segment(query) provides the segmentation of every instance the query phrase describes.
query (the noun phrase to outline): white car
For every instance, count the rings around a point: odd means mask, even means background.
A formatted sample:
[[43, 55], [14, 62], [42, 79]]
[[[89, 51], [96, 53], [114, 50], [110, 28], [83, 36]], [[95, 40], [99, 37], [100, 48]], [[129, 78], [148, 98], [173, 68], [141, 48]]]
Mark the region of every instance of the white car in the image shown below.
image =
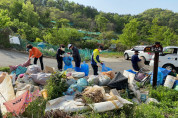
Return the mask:
[[144, 60], [144, 62], [148, 62], [151, 61], [152, 57], [154, 53], [146, 52], [144, 52], [144, 48], [148, 46], [144, 45], [139, 45], [141, 46], [136, 46], [129, 50], [126, 50], [124, 53], [124, 58], [127, 60], [133, 56], [134, 55], [134, 51], [139, 51], [139, 55], [138, 56], [143, 58]]
[[[177, 67], [178, 69], [178, 47], [176, 46], [169, 46], [164, 48], [163, 49], [163, 54], [162, 52], [159, 56], [159, 67], [165, 68], [169, 70], [176, 70], [178, 71]], [[152, 60], [150, 62], [150, 66], [152, 66], [153, 68], [154, 64], [154, 56], [153, 54]]]

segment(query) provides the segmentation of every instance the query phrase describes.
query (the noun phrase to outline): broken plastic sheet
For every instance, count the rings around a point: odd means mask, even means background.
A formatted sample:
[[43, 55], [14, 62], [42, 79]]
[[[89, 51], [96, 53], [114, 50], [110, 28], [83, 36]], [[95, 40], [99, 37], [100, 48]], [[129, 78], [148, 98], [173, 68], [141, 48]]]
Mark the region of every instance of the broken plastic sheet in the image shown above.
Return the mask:
[[59, 109], [57, 110], [61, 110], [65, 112], [75, 112], [85, 110], [89, 110], [90, 108], [89, 106], [85, 106], [85, 104], [81, 102], [74, 101], [74, 96], [70, 96], [66, 95], [67, 96], [60, 97], [56, 99], [48, 101], [46, 105], [46, 107], [45, 112], [53, 110], [53, 111]]
[[14, 90], [12, 85], [12, 81], [9, 75], [7, 73], [4, 79], [0, 85], [0, 99], [1, 111], [4, 115], [7, 111], [7, 110], [5, 106], [2, 104], [5, 102], [11, 100], [15, 98], [15, 95]]

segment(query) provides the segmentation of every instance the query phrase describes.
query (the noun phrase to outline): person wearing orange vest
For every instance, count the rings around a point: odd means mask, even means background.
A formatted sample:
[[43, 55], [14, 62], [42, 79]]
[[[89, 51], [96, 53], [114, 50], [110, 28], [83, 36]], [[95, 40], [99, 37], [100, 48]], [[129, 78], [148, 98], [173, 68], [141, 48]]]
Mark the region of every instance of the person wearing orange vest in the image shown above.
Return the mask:
[[34, 58], [34, 64], [37, 64], [38, 57], [40, 59], [41, 69], [42, 71], [44, 69], [43, 60], [43, 55], [38, 48], [34, 47], [30, 44], [29, 44], [25, 47], [27, 47], [27, 51], [29, 51], [29, 59]]

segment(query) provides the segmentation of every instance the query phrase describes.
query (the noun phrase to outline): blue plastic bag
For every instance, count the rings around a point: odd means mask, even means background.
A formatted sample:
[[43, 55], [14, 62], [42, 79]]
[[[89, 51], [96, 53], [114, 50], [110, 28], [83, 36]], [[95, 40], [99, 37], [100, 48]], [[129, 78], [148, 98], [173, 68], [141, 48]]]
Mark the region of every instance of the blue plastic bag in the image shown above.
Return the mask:
[[[164, 83], [164, 78], [166, 78], [166, 77], [171, 71], [172, 70], [168, 70], [164, 68], [158, 67], [158, 71], [157, 80], [157, 85], [163, 85]], [[151, 82], [151, 86], [153, 82], [153, 75], [152, 73], [150, 84]]]
[[69, 57], [65, 56], [64, 58], [63, 56], [64, 65], [65, 63], [64, 70], [67, 70], [69, 68], [73, 68], [72, 61], [73, 60], [72, 57]]
[[77, 93], [77, 91], [82, 92], [83, 91], [83, 87], [80, 86], [76, 84], [72, 84], [67, 90], [67, 91], [62, 94], [67, 95], [74, 95], [76, 91]]
[[108, 67], [107, 68], [103, 62], [102, 67], [102, 72], [105, 72], [112, 71], [112, 69]]
[[86, 77], [87, 75], [88, 77], [89, 71], [89, 65], [85, 63], [85, 60], [81, 66], [80, 71], [80, 72], [84, 72]]
[[88, 81], [84, 78], [79, 78], [81, 79], [77, 80], [77, 85], [83, 87], [87, 86], [88, 85]]
[[125, 70], [131, 73], [136, 74], [136, 72], [131, 69], [127, 70]]

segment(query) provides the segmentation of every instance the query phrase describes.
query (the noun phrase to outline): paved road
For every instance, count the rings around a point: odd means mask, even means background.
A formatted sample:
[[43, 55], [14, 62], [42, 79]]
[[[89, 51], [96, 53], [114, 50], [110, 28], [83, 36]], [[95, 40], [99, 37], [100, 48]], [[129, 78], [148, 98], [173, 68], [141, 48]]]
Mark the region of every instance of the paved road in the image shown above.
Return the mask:
[[[10, 65], [14, 65], [23, 64], [28, 58], [28, 54], [21, 53], [13, 51], [6, 50], [0, 49], [0, 67], [8, 66]], [[122, 71], [126, 69], [130, 69], [132, 68], [131, 66], [131, 62], [129, 61], [127, 61], [121, 58], [101, 58], [102, 62], [103, 60], [106, 66], [111, 68], [115, 71], [117, 71], [124, 72]], [[55, 59], [49, 58], [44, 58], [44, 65], [47, 65], [48, 66], [57, 68], [57, 63]], [[88, 62], [88, 63], [90, 67], [90, 74], [94, 73], [93, 72], [93, 71], [90, 65], [90, 62]], [[38, 60], [38, 64], [40, 64], [39, 62]]]

